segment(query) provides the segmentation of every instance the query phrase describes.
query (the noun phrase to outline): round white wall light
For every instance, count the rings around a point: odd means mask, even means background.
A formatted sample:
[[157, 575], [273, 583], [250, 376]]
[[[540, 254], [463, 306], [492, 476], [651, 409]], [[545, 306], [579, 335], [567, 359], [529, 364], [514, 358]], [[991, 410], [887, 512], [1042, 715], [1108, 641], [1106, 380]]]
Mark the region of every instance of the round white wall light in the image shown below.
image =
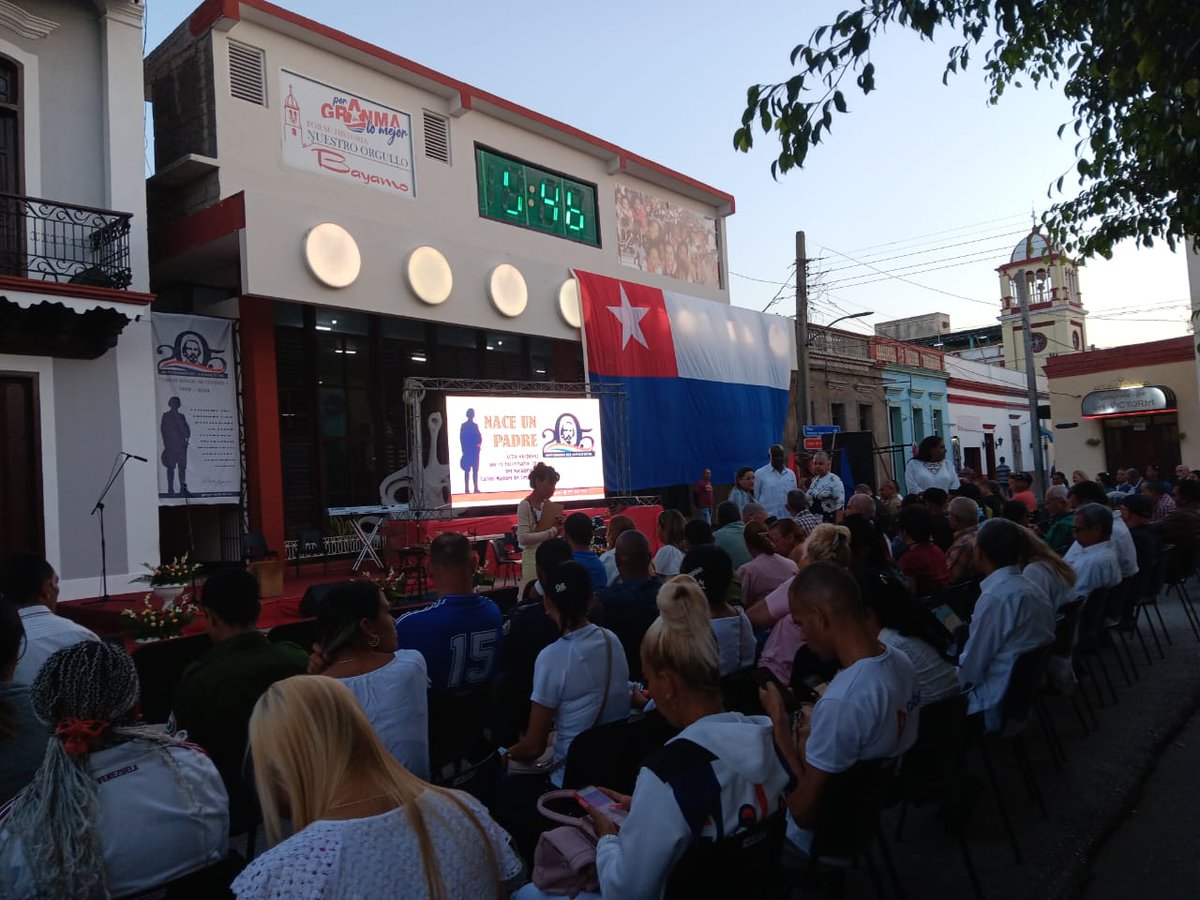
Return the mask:
[[361, 269], [361, 257], [356, 241], [346, 229], [336, 224], [327, 222], [314, 226], [305, 236], [303, 246], [305, 262], [312, 276], [325, 285], [332, 288], [344, 288], [356, 281]]
[[558, 299], [560, 313], [567, 324], [574, 328], [581, 328], [582, 320], [578, 283], [575, 278], [569, 278], [560, 286]]
[[516, 267], [507, 263], [501, 263], [494, 267], [489, 278], [489, 293], [493, 304], [500, 313], [508, 317], [515, 317], [521, 314], [526, 308], [528, 300], [528, 290], [524, 277]]
[[444, 255], [431, 246], [420, 246], [412, 251], [408, 258], [405, 269], [408, 285], [415, 295], [426, 304], [435, 305], [443, 303], [450, 295], [453, 284], [452, 270]]

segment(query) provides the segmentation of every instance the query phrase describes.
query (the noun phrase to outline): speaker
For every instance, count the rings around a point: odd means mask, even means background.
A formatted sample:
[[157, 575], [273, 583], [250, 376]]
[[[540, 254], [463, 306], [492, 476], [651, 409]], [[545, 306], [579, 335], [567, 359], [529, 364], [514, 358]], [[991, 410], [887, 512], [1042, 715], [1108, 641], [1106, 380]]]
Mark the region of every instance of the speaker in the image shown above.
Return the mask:
[[869, 432], [842, 432], [823, 436], [824, 449], [831, 454], [832, 460], [831, 472], [841, 476], [847, 487], [847, 500], [855, 485], [866, 484], [872, 488], [873, 493], [877, 493], [876, 474], [873, 433]]

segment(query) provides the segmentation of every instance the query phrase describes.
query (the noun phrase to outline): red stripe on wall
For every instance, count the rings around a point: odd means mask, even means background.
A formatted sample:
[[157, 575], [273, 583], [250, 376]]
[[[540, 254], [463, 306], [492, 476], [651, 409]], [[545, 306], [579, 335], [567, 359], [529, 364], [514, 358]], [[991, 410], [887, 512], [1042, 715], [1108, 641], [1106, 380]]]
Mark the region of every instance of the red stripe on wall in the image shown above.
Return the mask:
[[242, 297], [239, 306], [243, 392], [244, 423], [246, 439], [248, 503], [250, 529], [263, 533], [268, 547], [282, 554], [284, 541], [284, 520], [281, 466], [281, 446], [276, 363], [274, 311], [271, 300]]
[[192, 249], [199, 247], [227, 234], [233, 233], [245, 227], [244, 192], [239, 192], [213, 205], [200, 210], [149, 234], [149, 251], [151, 259], [159, 263]]

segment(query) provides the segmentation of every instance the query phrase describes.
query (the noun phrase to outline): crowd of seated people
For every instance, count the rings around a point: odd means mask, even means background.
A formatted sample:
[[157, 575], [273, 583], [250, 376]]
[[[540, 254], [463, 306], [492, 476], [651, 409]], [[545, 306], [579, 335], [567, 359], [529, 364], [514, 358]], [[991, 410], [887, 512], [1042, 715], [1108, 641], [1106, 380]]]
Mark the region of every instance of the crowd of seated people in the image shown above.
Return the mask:
[[[591, 806], [599, 897], [657, 897], [691, 849], [787, 819], [783, 865], [804, 865], [834, 780], [865, 762], [895, 759], [912, 747], [923, 708], [963, 694], [975, 728], [1001, 729], [1004, 697], [1018, 659], [1054, 643], [1056, 614], [1127, 583], [1134, 598], [1154, 588], [1151, 576], [1165, 545], [1200, 547], [1200, 481], [1180, 479], [1170, 509], [1153, 490], [1121, 491], [1115, 513], [1103, 484], [1083, 478], [1052, 491], [1045, 518], [1032, 516], [1023, 496], [1011, 516], [966, 478], [950, 493], [937, 486], [886, 507], [866, 490], [854, 493], [835, 523], [805, 521], [799, 498], [779, 494], [789, 516], [773, 520], [756, 500], [717, 506], [715, 534], [704, 521], [663, 513], [651, 537], [629, 520], [610, 523], [608, 552], [595, 555], [591, 518], [573, 514], [526, 550], [535, 573], [507, 612], [474, 589], [477, 560], [466, 535], [443, 533], [428, 548], [434, 603], [394, 620], [386, 596], [369, 580], [337, 583], [318, 598], [312, 648], [269, 642], [257, 627], [261, 607], [256, 580], [242, 569], [214, 571], [199, 596], [212, 648], [182, 674], [165, 729], [138, 720], [139, 681], [130, 655], [56, 613], [56, 574], [43, 560], [16, 556], [0, 569], [0, 869], [7, 896], [125, 896], [212, 871], [239, 897], [543, 895], [530, 880], [535, 846], [551, 822], [538, 811], [537, 799], [567, 783], [575, 744], [589, 731], [633, 724], [650, 710], [666, 724], [621, 791], [606, 788], [611, 812]], [[430, 761], [432, 714], [459, 688], [487, 692], [491, 702], [479, 726], [501, 771], [487, 790], [453, 791]], [[952, 633], [934, 613], [939, 596], [964, 582], [977, 585], [966, 633]], [[247, 863], [231, 853], [230, 834], [261, 821], [270, 846]], [[1056, 687], [1072, 688], [1071, 648], [1057, 645], [1047, 671]], [[805, 717], [788, 712], [784, 694], [806, 692], [817, 679], [819, 698]], [[763, 687], [747, 705], [728, 686], [761, 668]], [[883, 528], [895, 523], [900, 541], [890, 544]], [[651, 555], [652, 536], [669, 551]]]

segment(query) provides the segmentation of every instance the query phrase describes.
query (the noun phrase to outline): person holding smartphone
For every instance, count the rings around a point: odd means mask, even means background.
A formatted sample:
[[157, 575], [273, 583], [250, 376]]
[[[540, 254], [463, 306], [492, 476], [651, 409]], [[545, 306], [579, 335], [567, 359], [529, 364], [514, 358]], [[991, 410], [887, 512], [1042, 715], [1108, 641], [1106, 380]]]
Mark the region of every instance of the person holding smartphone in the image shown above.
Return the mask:
[[[719, 656], [705, 596], [694, 580], [681, 576], [663, 586], [657, 600], [660, 616], [646, 633], [641, 646], [643, 671], [660, 712], [680, 733], [649, 758], [639, 774], [631, 797], [600, 788], [611, 803], [587, 806], [599, 839], [595, 854], [601, 896], [626, 900], [661, 897], [671, 871], [694, 842], [709, 843], [758, 827], [783, 808], [784, 793], [793, 779], [775, 751], [770, 720], [724, 711], [718, 670]], [[605, 809], [613, 805], [628, 814], [620, 827]], [[531, 885], [518, 892], [517, 898], [539, 897], [541, 893]], [[687, 808], [680, 807], [680, 797], [687, 798]]]

